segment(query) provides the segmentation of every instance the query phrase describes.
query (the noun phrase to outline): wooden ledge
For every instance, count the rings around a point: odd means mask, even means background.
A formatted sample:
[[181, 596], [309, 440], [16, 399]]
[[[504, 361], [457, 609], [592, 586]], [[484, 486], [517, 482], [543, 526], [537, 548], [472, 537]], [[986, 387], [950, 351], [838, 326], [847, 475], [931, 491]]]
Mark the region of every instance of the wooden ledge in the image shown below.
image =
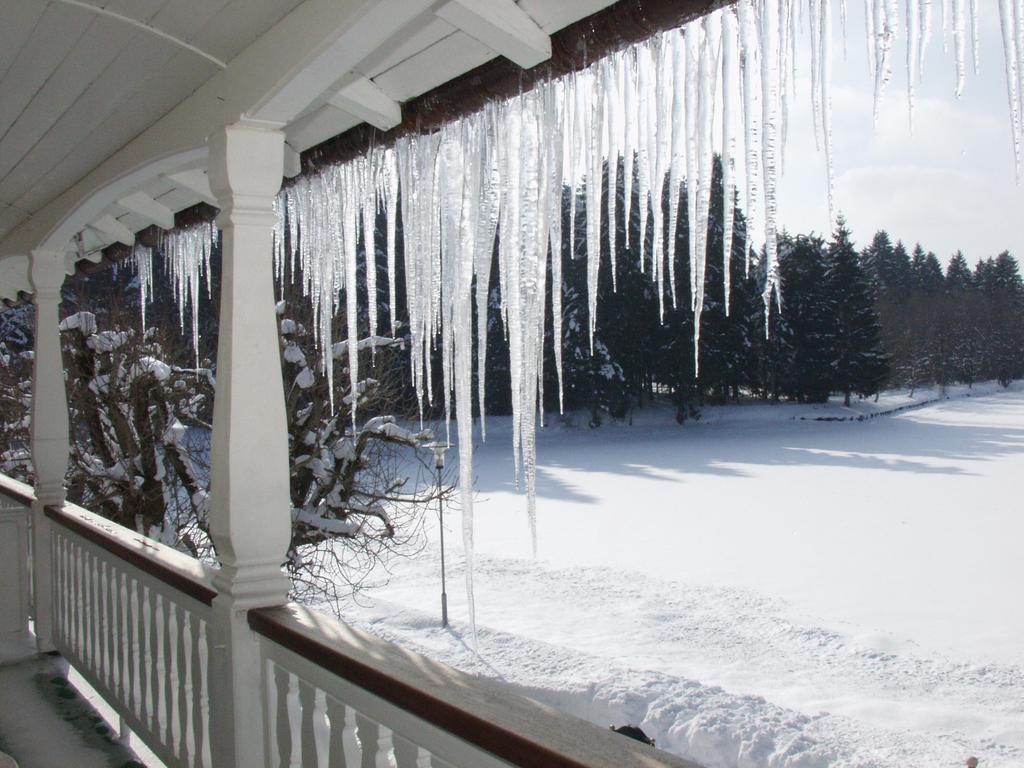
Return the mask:
[[218, 592], [210, 585], [205, 568], [201, 562], [167, 546], [156, 542], [74, 505], [66, 504], [63, 509], [51, 506], [45, 507], [45, 515], [56, 524], [74, 533], [165, 584], [203, 604], [211, 605]]
[[248, 625], [257, 633], [343, 679], [374, 694], [393, 705], [513, 765], [534, 768], [700, 768], [694, 764], [510, 692], [497, 682], [476, 678], [355, 629], [322, 614], [294, 604], [248, 611]]

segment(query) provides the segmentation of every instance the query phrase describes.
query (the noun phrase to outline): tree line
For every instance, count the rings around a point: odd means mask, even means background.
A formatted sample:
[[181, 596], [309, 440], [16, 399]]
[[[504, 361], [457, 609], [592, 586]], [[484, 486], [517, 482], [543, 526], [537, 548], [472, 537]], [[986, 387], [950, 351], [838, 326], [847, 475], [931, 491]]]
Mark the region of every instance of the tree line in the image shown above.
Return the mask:
[[[977, 262], [973, 270], [959, 251], [944, 270], [936, 255], [917, 244], [911, 253], [881, 230], [859, 251], [842, 216], [829, 237], [784, 232], [779, 236], [778, 271], [780, 289], [767, 316], [762, 298], [766, 281], [764, 253], [744, 252], [747, 223], [741, 209], [736, 211], [736, 227], [730, 251], [730, 298], [728, 315], [724, 300], [723, 227], [720, 166], [716, 162], [697, 367], [693, 352], [694, 322], [691, 300], [686, 191], [664, 200], [665, 214], [673, 201], [679, 208], [673, 305], [668, 285], [661, 296], [650, 272], [640, 269], [638, 201], [634, 197], [630, 222], [618, 217], [613, 282], [605, 219], [594, 351], [589, 353], [586, 260], [578, 257], [586, 236], [579, 225], [586, 200], [578, 198], [576, 236], [563, 247], [563, 340], [564, 407], [571, 410], [588, 410], [595, 425], [605, 413], [620, 419], [657, 397], [669, 398], [681, 423], [703, 405], [755, 398], [773, 401], [822, 402], [837, 394], [849, 399], [876, 395], [881, 389], [996, 379], [1005, 384], [1024, 375], [1024, 285], [1016, 259], [1007, 252]], [[500, 288], [492, 278], [488, 354], [488, 412], [508, 413], [507, 344], [500, 318]], [[544, 406], [549, 413], [559, 408], [551, 324], [546, 330]], [[646, 252], [650, 255], [652, 234], [648, 230]]]

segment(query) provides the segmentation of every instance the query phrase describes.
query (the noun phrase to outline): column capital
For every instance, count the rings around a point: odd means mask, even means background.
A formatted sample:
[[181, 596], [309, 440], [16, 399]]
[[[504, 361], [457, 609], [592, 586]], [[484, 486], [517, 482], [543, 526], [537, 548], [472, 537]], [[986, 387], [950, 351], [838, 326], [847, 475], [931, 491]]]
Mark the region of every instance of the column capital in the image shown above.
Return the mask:
[[48, 297], [59, 296], [66, 274], [66, 259], [64, 251], [41, 250], [37, 249], [32, 251], [30, 256], [29, 277], [35, 295], [41, 297]]
[[272, 226], [276, 220], [272, 213], [272, 203], [280, 188], [284, 169], [284, 133], [272, 125], [250, 122], [239, 122], [224, 127], [208, 138], [209, 151], [208, 174], [210, 186], [216, 198], [221, 212], [217, 220], [222, 229], [230, 222], [238, 225]]

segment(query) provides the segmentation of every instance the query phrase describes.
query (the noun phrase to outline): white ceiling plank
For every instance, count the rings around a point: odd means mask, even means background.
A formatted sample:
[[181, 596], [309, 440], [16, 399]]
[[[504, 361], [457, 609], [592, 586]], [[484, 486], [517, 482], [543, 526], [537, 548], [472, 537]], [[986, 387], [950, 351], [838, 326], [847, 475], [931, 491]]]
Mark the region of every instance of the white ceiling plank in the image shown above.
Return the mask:
[[329, 99], [329, 103], [349, 113], [381, 130], [388, 130], [402, 122], [401, 106], [388, 96], [375, 84], [367, 78], [359, 77], [341, 88], [336, 94]]
[[297, 6], [302, 0], [231, 0], [206, 23], [199, 28], [189, 42], [202, 50], [211, 54], [224, 61], [230, 62], [236, 55]]
[[130, 246], [134, 245], [135, 240], [134, 233], [129, 230], [126, 226], [109, 214], [105, 214], [92, 222], [88, 226], [94, 230], [108, 236], [112, 239], [125, 245]]
[[374, 82], [395, 101], [404, 102], [421, 94], [496, 57], [496, 53], [464, 32], [458, 31], [375, 78]]
[[148, 24], [173, 37], [190, 44], [231, 0], [207, 0], [203, 2], [179, 1], [166, 3]]
[[[140, 120], [144, 115], [127, 104], [154, 72], [172, 69], [183, 82], [189, 74], [175, 67], [172, 58], [179, 52], [172, 45], [158, 38], [151, 40], [139, 35], [119, 52], [118, 57], [81, 95], [75, 102], [31, 149], [18, 160], [17, 164], [0, 183], [0, 197], [17, 200], [28, 190], [34, 188], [42, 178], [72, 155], [95, 167], [108, 154], [131, 136], [118, 135], [118, 128], [126, 133], [130, 130], [137, 132], [142, 124]], [[115, 114], [118, 122], [114, 130], [109, 130], [105, 122]], [[95, 132], [97, 141], [88, 141]]]
[[134, 192], [116, 201], [121, 207], [166, 230], [174, 229], [174, 213], [168, 208], [142, 192]]
[[101, 78], [102, 74], [116, 58], [121, 49], [139, 34], [139, 30], [108, 18], [99, 17], [91, 24], [62, 62], [39, 89], [0, 140], [4, 156], [0, 161], [0, 178], [4, 177], [41, 139], [92, 83]]
[[91, 13], [70, 7], [50, 5], [21, 49], [14, 62], [0, 82], [0, 136], [4, 135], [46, 81], [61, 64], [94, 19]]
[[200, 200], [194, 192], [183, 187], [175, 187], [156, 198], [159, 202], [167, 207], [171, 210], [177, 212], [194, 205]]
[[5, 3], [3, 11], [3, 24], [0, 24], [0, 80], [4, 77], [12, 63], [17, 57], [27, 39], [29, 39], [47, 6], [41, 3], [33, 2], [16, 2], [10, 5]]
[[198, 169], [194, 169], [166, 175], [168, 179], [179, 185], [211, 205], [217, 206], [217, 200], [210, 187], [207, 175], [203, 170]]
[[442, 19], [434, 16], [427, 23], [412, 26], [383, 45], [369, 55], [359, 66], [359, 72], [371, 79], [417, 54], [455, 32], [456, 28]]
[[448, 0], [435, 11], [438, 16], [525, 69], [535, 66], [551, 57], [551, 44], [549, 35], [523, 10], [512, 0]]
[[329, 104], [327, 104], [293, 123], [286, 128], [287, 143], [297, 151], [301, 152], [353, 127], [360, 122], [358, 118]]
[[152, 20], [161, 9], [167, 4], [168, 0], [111, 0], [104, 4], [104, 9], [116, 13], [129, 17], [146, 24], [151, 24]]
[[[139, 124], [148, 125], [165, 113], [168, 98], [181, 99], [194, 89], [197, 78], [196, 72], [210, 71], [214, 66], [205, 60], [184, 51], [174, 54], [166, 68], [147, 80], [129, 99], [133, 120], [124, 120], [123, 110], [111, 114], [101, 123], [93, 127], [87, 138], [44, 176], [29, 187], [24, 195], [14, 200], [20, 207], [34, 211], [65, 189], [68, 179], [81, 179], [95, 167], [98, 158], [102, 158], [130, 141], [137, 133]], [[0, 194], [9, 198], [4, 180], [0, 187]]]

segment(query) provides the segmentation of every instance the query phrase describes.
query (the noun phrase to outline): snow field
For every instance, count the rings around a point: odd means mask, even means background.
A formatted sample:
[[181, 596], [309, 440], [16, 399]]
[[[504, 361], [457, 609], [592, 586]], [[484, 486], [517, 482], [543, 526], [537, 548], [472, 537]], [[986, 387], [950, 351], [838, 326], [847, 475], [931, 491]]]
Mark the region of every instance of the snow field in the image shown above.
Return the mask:
[[894, 394], [844, 410], [841, 406], [742, 406], [706, 409], [701, 421], [679, 428], [662, 414], [636, 413], [632, 427], [579, 428], [554, 425], [541, 432], [538, 447], [538, 559], [533, 561], [524, 501], [511, 486], [511, 462], [501, 420], [490, 419], [488, 443], [477, 446], [476, 560], [477, 654], [467, 622], [457, 545], [449, 545], [449, 596], [454, 632], [438, 629], [439, 555], [433, 543], [422, 557], [395, 563], [392, 582], [346, 616], [384, 636], [469, 671], [503, 679], [515, 688], [603, 725], [639, 722], [663, 747], [711, 766], [823, 766], [958, 765], [975, 753], [984, 767], [1020, 765], [1024, 758], [1024, 564], [1019, 552], [1024, 526], [1017, 501], [1024, 446], [1024, 392], [979, 385], [971, 395], [861, 423], [799, 421], [801, 417], [856, 415], [905, 405], [906, 394]]

